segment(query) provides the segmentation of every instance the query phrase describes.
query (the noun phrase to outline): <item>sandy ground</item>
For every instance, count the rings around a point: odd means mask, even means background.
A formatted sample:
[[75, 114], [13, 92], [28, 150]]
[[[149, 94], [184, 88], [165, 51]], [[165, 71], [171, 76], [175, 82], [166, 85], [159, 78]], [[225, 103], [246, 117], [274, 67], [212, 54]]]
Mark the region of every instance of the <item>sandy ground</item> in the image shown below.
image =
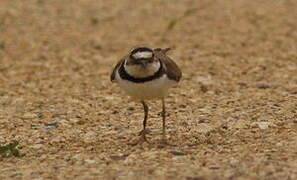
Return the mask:
[[[22, 156], [16, 157], [9, 153], [0, 155], [0, 179], [124, 179], [174, 179], [193, 180], [224, 179], [249, 179], [290, 180], [297, 179], [297, 15], [297, 0], [183, 0], [120, 1], [86, 0], [75, 1], [67, 0], [1, 0], [0, 5], [0, 145], [3, 146], [15, 140], [19, 142], [18, 149]], [[177, 87], [171, 90], [167, 99], [168, 119], [168, 141], [177, 146], [160, 147], [162, 121], [160, 117], [161, 105], [159, 101], [150, 102], [150, 114], [148, 124], [151, 131], [149, 139], [152, 143], [133, 146], [128, 143], [138, 138], [137, 133], [141, 130], [143, 115], [141, 104], [134, 102], [127, 98], [117, 86], [108, 80], [113, 65], [134, 46], [144, 44], [162, 48], [171, 47], [175, 49], [169, 54], [183, 70], [183, 79]]]

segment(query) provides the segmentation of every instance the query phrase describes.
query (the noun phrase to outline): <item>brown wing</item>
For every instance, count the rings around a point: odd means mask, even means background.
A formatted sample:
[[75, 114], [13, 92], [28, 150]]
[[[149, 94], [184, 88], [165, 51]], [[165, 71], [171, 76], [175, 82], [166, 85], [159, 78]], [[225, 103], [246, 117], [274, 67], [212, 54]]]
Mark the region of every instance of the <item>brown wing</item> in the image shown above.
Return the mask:
[[113, 82], [115, 79], [116, 73], [119, 68], [123, 63], [126, 57], [127, 56], [124, 57], [120, 60], [118, 62], [114, 68], [110, 77], [110, 80]]
[[171, 58], [166, 55], [166, 52], [170, 50], [169, 48], [163, 49], [162, 49], [159, 48], [154, 50], [156, 57], [159, 58], [162, 64], [166, 71], [166, 73], [169, 79], [174, 80], [178, 82], [179, 82], [182, 76], [182, 73], [180, 69], [177, 65]]

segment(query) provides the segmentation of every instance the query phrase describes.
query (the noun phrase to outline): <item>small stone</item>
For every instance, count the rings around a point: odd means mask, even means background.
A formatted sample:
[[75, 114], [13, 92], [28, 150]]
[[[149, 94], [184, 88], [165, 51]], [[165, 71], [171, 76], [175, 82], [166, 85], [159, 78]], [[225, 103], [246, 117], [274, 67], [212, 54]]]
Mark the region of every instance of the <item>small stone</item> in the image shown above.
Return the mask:
[[79, 125], [83, 125], [88, 121], [84, 120], [79, 120], [75, 123]]
[[96, 160], [88, 159], [83, 160], [87, 163], [92, 164], [96, 162]]
[[34, 144], [30, 146], [31, 148], [36, 149], [40, 149], [44, 147], [44, 145], [42, 144]]
[[52, 130], [56, 128], [57, 128], [57, 123], [51, 123], [44, 125], [43, 129], [44, 128], [46, 130]]
[[117, 131], [122, 131], [126, 129], [126, 127], [122, 125], [117, 125], [119, 126], [115, 126], [114, 129]]
[[206, 93], [208, 91], [208, 87], [206, 85], [202, 84], [201, 83], [200, 90], [204, 93]]
[[113, 155], [109, 157], [113, 160], [122, 160], [127, 159], [125, 158], [129, 155]]
[[273, 123], [269, 122], [255, 122], [250, 125], [253, 127], [257, 127], [262, 130], [268, 129], [270, 126], [273, 126]]
[[185, 153], [178, 151], [170, 151], [168, 152], [176, 156], [182, 156], [187, 155]]
[[132, 111], [136, 109], [133, 107], [128, 107], [127, 110]]
[[34, 113], [27, 112], [27, 114], [26, 112], [23, 116], [23, 119], [33, 119], [38, 117], [38, 115]]
[[270, 86], [266, 84], [260, 84], [256, 86], [260, 89], [266, 89], [270, 88]]

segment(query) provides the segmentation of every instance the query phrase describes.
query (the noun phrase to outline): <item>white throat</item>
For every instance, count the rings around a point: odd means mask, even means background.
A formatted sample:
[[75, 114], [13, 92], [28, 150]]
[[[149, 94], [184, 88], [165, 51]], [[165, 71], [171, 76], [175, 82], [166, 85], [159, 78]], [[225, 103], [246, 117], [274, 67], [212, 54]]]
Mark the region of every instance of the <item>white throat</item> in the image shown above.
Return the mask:
[[125, 61], [124, 67], [127, 73], [132, 76], [138, 78], [142, 78], [146, 77], [151, 76], [157, 72], [161, 66], [159, 61], [155, 61], [155, 62], [147, 64], [148, 65], [144, 68], [139, 65], [127, 65]]
[[136, 59], [147, 58], [152, 58], [153, 54], [154, 53], [147, 51], [143, 51], [145, 52], [138, 52], [134, 54], [133, 53], [133, 57]]

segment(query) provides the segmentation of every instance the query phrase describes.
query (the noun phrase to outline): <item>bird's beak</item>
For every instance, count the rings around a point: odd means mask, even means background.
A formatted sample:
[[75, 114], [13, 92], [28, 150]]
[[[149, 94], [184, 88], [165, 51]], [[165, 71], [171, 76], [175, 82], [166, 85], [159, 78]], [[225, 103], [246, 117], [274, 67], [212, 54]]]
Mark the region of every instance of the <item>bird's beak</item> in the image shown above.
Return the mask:
[[145, 60], [140, 60], [139, 63], [142, 68], [145, 68], [147, 66], [148, 62]]

